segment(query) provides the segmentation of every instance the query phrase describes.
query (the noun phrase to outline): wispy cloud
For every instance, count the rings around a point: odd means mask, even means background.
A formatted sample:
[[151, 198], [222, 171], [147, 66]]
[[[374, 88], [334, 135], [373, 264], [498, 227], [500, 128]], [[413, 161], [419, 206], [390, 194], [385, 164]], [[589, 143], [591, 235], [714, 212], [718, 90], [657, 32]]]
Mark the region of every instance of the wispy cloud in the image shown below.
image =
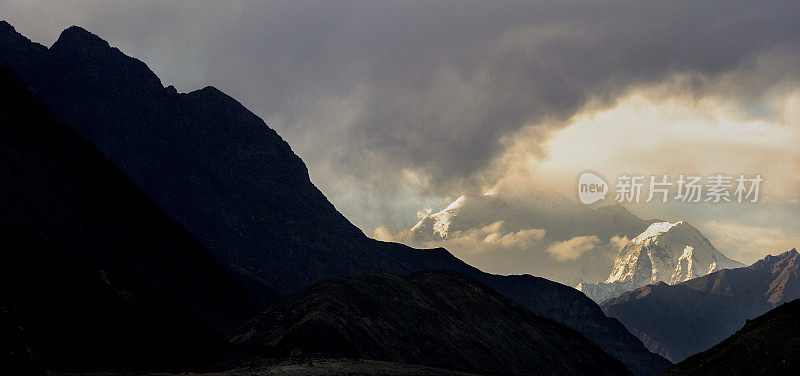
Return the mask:
[[600, 241], [599, 237], [591, 235], [593, 236], [583, 236], [577, 237], [564, 241], [551, 243], [546, 249], [546, 252], [552, 257], [560, 261], [572, 260], [576, 259], [586, 252], [593, 250]]

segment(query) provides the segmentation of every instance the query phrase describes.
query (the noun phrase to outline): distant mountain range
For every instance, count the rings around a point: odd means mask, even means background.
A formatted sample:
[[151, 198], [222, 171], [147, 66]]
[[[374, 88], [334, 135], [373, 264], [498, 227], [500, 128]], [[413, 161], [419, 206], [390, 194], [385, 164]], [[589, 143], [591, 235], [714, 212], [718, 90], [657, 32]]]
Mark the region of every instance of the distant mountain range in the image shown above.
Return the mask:
[[[419, 211], [417, 223], [408, 230], [399, 233], [392, 239], [417, 247], [443, 246], [468, 261], [503, 274], [514, 273], [530, 273], [573, 286], [582, 282], [595, 282], [605, 280], [619, 249], [610, 239], [632, 238], [646, 229], [654, 220], [644, 220], [637, 217], [620, 204], [594, 208], [573, 201], [558, 193], [532, 189], [529, 194], [521, 196], [505, 193], [461, 196], [439, 211], [428, 208]], [[546, 251], [551, 245], [577, 238], [592, 239], [589, 251], [563, 258], [552, 257]], [[491, 252], [479, 252], [474, 248], [486, 245]], [[475, 236], [484, 242], [475, 244], [468, 240]]]
[[718, 376], [739, 375], [792, 376], [800, 374], [800, 319], [800, 300], [795, 300], [785, 303], [752, 320], [748, 320], [742, 329], [720, 343], [707, 350], [692, 356], [664, 372], [661, 376]]
[[0, 57], [8, 62], [51, 108], [113, 161], [119, 168], [200, 241], [217, 260], [259, 301], [268, 304], [323, 279], [358, 274], [388, 272], [404, 275], [423, 270], [450, 270], [470, 275], [528, 309], [578, 330], [639, 375], [654, 374], [670, 364], [647, 349], [617, 321], [606, 317], [595, 303], [570, 287], [532, 276], [503, 277], [484, 273], [455, 258], [444, 249], [420, 250], [370, 239], [343, 217], [311, 182], [303, 162], [280, 137], [259, 118], [219, 90], [209, 87], [182, 95], [172, 87], [163, 87], [159, 79], [141, 62], [127, 56], [98, 37], [78, 27], [69, 27], [49, 49], [30, 41], [5, 22], [0, 22]]
[[768, 256], [748, 267], [718, 271], [709, 275], [673, 285], [662, 283], [645, 286], [601, 303], [603, 310], [610, 316], [618, 319], [644, 342], [648, 348], [676, 362], [718, 343], [743, 326], [746, 321], [762, 314], [784, 302], [800, 298], [800, 254], [794, 249], [775, 256]]
[[653, 223], [643, 232], [629, 241], [620, 251], [615, 261], [613, 269], [605, 282], [599, 283], [582, 283], [576, 287], [595, 301], [600, 302], [618, 296], [623, 293], [651, 283], [663, 282], [674, 284], [709, 274], [719, 270], [743, 267], [745, 265], [730, 259], [715, 249], [708, 239], [695, 228], [683, 220], [674, 223], [666, 222]]
[[392, 274], [366, 275], [324, 281], [305, 289], [263, 312], [242, 327], [239, 334], [233, 336], [233, 342], [261, 345], [266, 353], [282, 357], [304, 354], [320, 354], [324, 356], [381, 360], [424, 365], [480, 373], [529, 375], [538, 373], [550, 375], [624, 375], [629, 373], [625, 366], [605, 353], [577, 332], [551, 320], [535, 315], [472, 278], [450, 272], [419, 272], [404, 278]]
[[550, 192], [534, 192], [526, 197], [509, 197], [498, 194], [486, 194], [477, 196], [463, 195], [438, 212], [424, 210], [420, 212], [418, 221], [411, 229], [416, 241], [429, 241], [445, 238], [452, 233], [489, 225], [494, 222], [501, 221], [508, 224], [511, 230], [516, 231], [527, 228], [536, 228], [545, 229], [554, 240], [565, 240], [577, 235], [596, 235], [603, 238], [609, 238], [614, 235], [633, 236], [641, 232], [653, 221], [640, 219], [631, 213], [621, 205], [616, 205], [594, 208], [573, 202], [563, 196]]
[[0, 238], [0, 375], [42, 375], [45, 369], [90, 369], [110, 367], [145, 369], [190, 369], [226, 362], [226, 334], [257, 312], [260, 307], [181, 225], [173, 220], [104, 156], [31, 93], [27, 85], [4, 63], [0, 61]]

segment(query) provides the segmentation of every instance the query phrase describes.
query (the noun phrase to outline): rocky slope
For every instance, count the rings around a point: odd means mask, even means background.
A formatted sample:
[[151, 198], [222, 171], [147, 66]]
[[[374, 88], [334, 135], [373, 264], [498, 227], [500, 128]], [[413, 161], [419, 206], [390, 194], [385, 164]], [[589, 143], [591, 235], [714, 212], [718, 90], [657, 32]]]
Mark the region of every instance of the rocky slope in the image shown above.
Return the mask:
[[650, 352], [617, 321], [607, 318], [595, 303], [568, 286], [529, 276], [511, 280], [483, 273], [455, 258], [444, 249], [417, 250], [399, 244], [379, 242], [369, 238], [342, 216], [310, 181], [305, 164], [278, 135], [259, 118], [229, 96], [211, 87], [184, 94], [163, 86], [157, 76], [143, 63], [124, 54], [101, 39], [78, 27], [67, 28], [50, 48], [37, 45], [15, 31], [8, 23], [0, 22], [0, 58], [6, 59], [53, 109], [103, 152], [138, 185], [199, 240], [252, 293], [266, 304], [323, 279], [357, 274], [388, 272], [405, 275], [422, 270], [452, 270], [473, 276], [530, 309], [586, 333], [588, 337], [639, 374], [652, 374], [670, 363]]
[[728, 258], [720, 252], [695, 228], [683, 220], [675, 223], [665, 222], [653, 223], [643, 232], [634, 238], [620, 250], [611, 273], [605, 282], [597, 284], [580, 284], [578, 288], [596, 301], [600, 302], [636, 288], [652, 283], [662, 282], [674, 284], [709, 274], [719, 270], [743, 267], [744, 265]]
[[748, 267], [722, 271], [674, 285], [662, 283], [643, 287], [602, 303], [602, 308], [609, 316], [617, 318], [632, 332], [640, 338], [648, 348], [674, 361], [680, 361], [721, 341], [743, 326], [746, 321], [764, 313], [784, 302], [800, 298], [800, 254], [794, 249], [775, 256], [768, 256]]
[[223, 360], [224, 334], [248, 318], [260, 308], [193, 237], [133, 184], [106, 158], [88, 142], [77, 134], [30, 92], [27, 86], [4, 62], [0, 63], [0, 374], [32, 374], [47, 368], [130, 368], [137, 369], [206, 366]]
[[337, 357], [360, 358], [434, 366], [470, 372], [526, 375], [534, 373], [553, 375], [623, 375], [629, 373], [625, 367], [577, 332], [556, 322], [533, 314], [470, 277], [450, 272], [419, 272], [405, 278], [390, 274], [358, 276], [326, 281], [314, 285], [290, 297], [248, 322], [232, 340], [237, 343], [263, 345], [267, 353], [282, 356], [309, 354]]
[[721, 376], [726, 375], [787, 376], [800, 374], [800, 319], [800, 299], [783, 304], [752, 320], [748, 320], [742, 329], [712, 348], [692, 356], [664, 372], [661, 376]]

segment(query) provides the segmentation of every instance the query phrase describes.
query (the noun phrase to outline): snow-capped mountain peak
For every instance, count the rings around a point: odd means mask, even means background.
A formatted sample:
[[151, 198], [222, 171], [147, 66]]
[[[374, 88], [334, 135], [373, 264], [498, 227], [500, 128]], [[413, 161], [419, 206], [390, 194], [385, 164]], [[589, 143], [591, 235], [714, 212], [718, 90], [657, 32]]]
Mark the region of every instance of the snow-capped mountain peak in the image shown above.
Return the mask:
[[599, 284], [581, 284], [578, 288], [596, 300], [604, 300], [629, 290], [653, 283], [660, 282], [674, 284], [709, 274], [721, 269], [743, 267], [744, 265], [729, 258], [714, 248], [710, 241], [686, 221], [672, 222], [659, 222], [651, 224], [647, 229], [624, 246], [617, 257], [613, 268], [607, 280]]
[[637, 244], [644, 244], [644, 243], [656, 240], [659, 236], [669, 231], [674, 227], [684, 223], [684, 221], [679, 221], [674, 223], [666, 222], [657, 222], [652, 224], [643, 232], [639, 235], [632, 239], [631, 242]]
[[453, 219], [457, 214], [459, 209], [464, 205], [467, 199], [467, 195], [461, 195], [461, 196], [442, 210], [436, 213], [431, 213], [433, 210], [427, 209], [422, 212], [418, 213], [418, 223], [410, 229], [412, 232], [416, 231], [426, 225], [426, 223], [432, 222], [431, 226], [434, 233], [443, 238], [447, 236], [448, 231]]

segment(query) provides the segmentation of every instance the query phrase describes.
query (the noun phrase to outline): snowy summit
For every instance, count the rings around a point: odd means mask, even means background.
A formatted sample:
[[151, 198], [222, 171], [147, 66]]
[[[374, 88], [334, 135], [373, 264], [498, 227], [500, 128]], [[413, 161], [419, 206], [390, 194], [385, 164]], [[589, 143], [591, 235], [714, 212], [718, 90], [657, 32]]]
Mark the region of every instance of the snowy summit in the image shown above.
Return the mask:
[[741, 263], [730, 259], [714, 248], [710, 241], [695, 228], [685, 221], [672, 222], [660, 222], [651, 224], [647, 229], [624, 246], [615, 261], [613, 269], [605, 282], [597, 284], [580, 284], [577, 288], [596, 301], [601, 301], [648, 284], [660, 282], [675, 284], [712, 273], [719, 270], [743, 267]]

